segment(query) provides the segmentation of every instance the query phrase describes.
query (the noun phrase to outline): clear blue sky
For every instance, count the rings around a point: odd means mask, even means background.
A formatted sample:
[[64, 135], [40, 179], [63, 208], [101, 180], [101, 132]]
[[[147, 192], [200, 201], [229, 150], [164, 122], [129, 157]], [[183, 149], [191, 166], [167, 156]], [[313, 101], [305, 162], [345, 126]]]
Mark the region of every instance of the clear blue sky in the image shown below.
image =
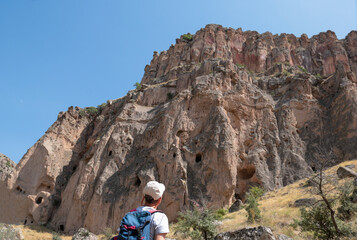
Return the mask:
[[245, 0], [217, 1], [209, 0], [201, 1], [139, 0], [135, 1], [111, 0], [0, 0], [0, 124], [0, 151], [17, 163], [30, 147], [40, 138], [56, 119], [59, 112], [67, 110], [69, 106], [96, 106], [110, 99], [115, 99], [123, 96], [130, 90], [135, 82], [140, 82], [145, 65], [150, 62], [153, 52], [165, 50], [182, 34], [189, 32], [194, 33], [207, 24], [214, 23], [233, 28], [241, 27], [245, 30], [255, 30], [261, 33], [268, 31], [275, 33], [293, 33], [298, 36], [305, 32], [309, 37], [329, 29], [335, 31], [339, 38], [343, 38], [352, 30], [357, 30], [357, 13], [356, 0]]

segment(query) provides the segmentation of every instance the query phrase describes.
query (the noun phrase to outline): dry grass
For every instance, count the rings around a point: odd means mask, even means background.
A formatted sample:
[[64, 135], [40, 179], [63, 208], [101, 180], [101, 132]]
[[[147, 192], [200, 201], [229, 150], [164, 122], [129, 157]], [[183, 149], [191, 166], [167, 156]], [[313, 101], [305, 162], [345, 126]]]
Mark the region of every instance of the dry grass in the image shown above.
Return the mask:
[[[22, 228], [21, 229], [25, 240], [52, 240], [54, 235], [56, 233], [43, 226], [29, 226], [19, 225], [18, 227]], [[63, 240], [71, 240], [72, 238], [72, 236], [60, 235], [59, 233], [59, 237]]]

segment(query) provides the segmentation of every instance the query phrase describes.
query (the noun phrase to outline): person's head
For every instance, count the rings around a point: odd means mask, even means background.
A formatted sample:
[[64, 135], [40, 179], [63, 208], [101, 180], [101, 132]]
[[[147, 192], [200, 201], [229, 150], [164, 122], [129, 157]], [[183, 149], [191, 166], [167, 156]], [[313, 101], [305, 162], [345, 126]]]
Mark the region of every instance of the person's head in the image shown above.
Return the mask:
[[165, 190], [165, 186], [163, 184], [159, 183], [156, 181], [151, 181], [147, 183], [143, 190], [143, 197], [144, 205], [149, 206], [156, 207], [161, 203], [162, 197], [163, 194]]

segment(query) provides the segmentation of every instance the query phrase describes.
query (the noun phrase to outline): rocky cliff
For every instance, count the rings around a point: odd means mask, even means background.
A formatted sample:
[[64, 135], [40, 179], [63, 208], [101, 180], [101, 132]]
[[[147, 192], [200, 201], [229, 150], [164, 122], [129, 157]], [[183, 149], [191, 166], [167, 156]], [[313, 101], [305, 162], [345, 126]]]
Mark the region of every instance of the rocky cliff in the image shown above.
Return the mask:
[[[193, 204], [205, 204], [212, 207], [229, 206], [238, 199], [244, 200], [245, 192], [253, 185], [259, 185], [267, 189], [279, 188], [311, 174], [321, 161], [328, 159], [336, 163], [357, 157], [357, 88], [356, 84], [357, 64], [357, 32], [353, 31], [344, 39], [340, 40], [330, 31], [308, 38], [305, 34], [299, 38], [289, 34], [276, 35], [223, 28], [218, 25], [208, 25], [193, 35], [184, 35], [167, 51], [155, 53], [150, 64], [146, 66], [141, 88], [131, 91], [125, 96], [94, 109], [69, 108], [67, 112], [60, 113], [57, 120], [46, 133], [25, 155], [16, 167], [16, 171], [6, 180], [6, 191], [21, 199], [17, 204], [27, 203], [26, 211], [13, 212], [12, 222], [48, 224], [57, 230], [73, 232], [82, 226], [94, 232], [99, 232], [105, 227], [117, 228], [124, 213], [140, 204], [142, 187], [150, 180], [156, 180], [165, 184], [167, 188], [161, 207], [172, 221], [181, 211]], [[0, 221], [7, 222], [6, 211], [2, 209], [5, 215], [0, 216]]]

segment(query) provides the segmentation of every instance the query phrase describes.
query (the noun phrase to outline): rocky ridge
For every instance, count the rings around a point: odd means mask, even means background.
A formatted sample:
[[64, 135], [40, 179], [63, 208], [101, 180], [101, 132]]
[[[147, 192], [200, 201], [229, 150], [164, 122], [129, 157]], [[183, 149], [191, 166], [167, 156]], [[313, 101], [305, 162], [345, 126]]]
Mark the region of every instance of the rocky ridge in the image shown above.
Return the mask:
[[[98, 113], [89, 112], [84, 109], [70, 107], [67, 112], [60, 113], [57, 120], [40, 140], [27, 152], [6, 182], [6, 191], [14, 195], [12, 201], [20, 201], [26, 210], [12, 212], [11, 222], [30, 224], [35, 223], [46, 224], [57, 230], [73, 233], [82, 226], [96, 234], [106, 227], [117, 228], [124, 213], [137, 206], [141, 199], [141, 190], [147, 181], [156, 180], [164, 183], [167, 188], [161, 207], [172, 221], [181, 211], [193, 204], [207, 204], [212, 207], [229, 206], [237, 200], [244, 200], [246, 191], [253, 185], [259, 185], [267, 189], [275, 189], [310, 175], [321, 161], [328, 160], [335, 163], [355, 158], [357, 154], [357, 107], [356, 103], [357, 45], [357, 32], [353, 31], [340, 41], [331, 30], [309, 38], [305, 34], [298, 38], [290, 34], [273, 35], [269, 33], [260, 34], [256, 32], [228, 29], [218, 25], [208, 25], [190, 38], [181, 37], [170, 49], [159, 54], [155, 52], [151, 64], [146, 66], [141, 88], [131, 91], [124, 97], [111, 101], [97, 109]], [[9, 210], [1, 209], [1, 222], [8, 221]], [[8, 201], [0, 198], [1, 203]], [[0, 204], [2, 209], [7, 204]]]

